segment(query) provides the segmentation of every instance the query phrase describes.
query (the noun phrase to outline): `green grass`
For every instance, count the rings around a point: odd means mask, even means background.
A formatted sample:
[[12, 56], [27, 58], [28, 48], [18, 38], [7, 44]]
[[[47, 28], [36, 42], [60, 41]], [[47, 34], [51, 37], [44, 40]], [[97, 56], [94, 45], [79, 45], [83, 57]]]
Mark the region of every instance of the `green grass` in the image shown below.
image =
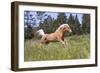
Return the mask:
[[60, 42], [56, 42], [50, 43], [47, 45], [40, 45], [39, 41], [34, 39], [30, 40], [26, 40], [25, 42], [25, 46], [23, 47], [25, 47], [24, 52], [24, 60], [27, 61], [35, 61], [50, 60], [60, 60], [75, 59], [85, 59], [89, 58], [90, 54], [90, 38], [89, 34], [87, 35], [79, 35], [81, 36], [76, 35], [68, 37], [65, 37], [65, 41], [66, 39], [68, 43], [68, 47], [67, 48], [63, 48], [62, 44]]

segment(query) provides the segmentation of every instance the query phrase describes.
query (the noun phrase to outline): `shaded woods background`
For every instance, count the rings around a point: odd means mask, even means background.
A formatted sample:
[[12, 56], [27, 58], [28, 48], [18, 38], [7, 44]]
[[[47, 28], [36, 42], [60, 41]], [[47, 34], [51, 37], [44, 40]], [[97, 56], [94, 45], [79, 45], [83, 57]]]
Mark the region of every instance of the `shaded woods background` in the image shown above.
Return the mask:
[[56, 13], [52, 12], [48, 12], [32, 11], [24, 11], [24, 33], [25, 39], [32, 39], [34, 36], [34, 34], [37, 30], [42, 29], [43, 29], [45, 33], [51, 33], [55, 31], [60, 25], [64, 23], [68, 23], [71, 28], [73, 32], [72, 33], [68, 33], [64, 34], [67, 36], [78, 35], [86, 34], [90, 33], [90, 14], [86, 14], [72, 13], [68, 13], [54, 12]]

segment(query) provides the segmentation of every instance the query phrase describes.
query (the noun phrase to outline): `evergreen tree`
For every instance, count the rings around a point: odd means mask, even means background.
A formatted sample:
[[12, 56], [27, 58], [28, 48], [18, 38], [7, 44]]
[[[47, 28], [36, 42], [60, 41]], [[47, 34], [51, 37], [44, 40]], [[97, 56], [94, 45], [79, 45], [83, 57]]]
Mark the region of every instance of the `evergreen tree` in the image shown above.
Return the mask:
[[53, 32], [52, 28], [54, 28], [53, 25], [53, 19], [49, 14], [48, 17], [45, 19], [44, 20], [43, 24], [39, 26], [43, 29], [45, 29], [43, 30], [47, 33], [49, 33]]
[[34, 36], [32, 27], [30, 26], [32, 25], [28, 25], [27, 28], [24, 28], [24, 35], [25, 37], [23, 38], [28, 39], [32, 39], [33, 35]]
[[57, 20], [58, 26], [62, 24], [67, 22], [67, 18], [65, 13], [58, 13]]
[[45, 28], [43, 26], [45, 16], [48, 16], [44, 13], [46, 12], [37, 11], [37, 16], [36, 16], [39, 22], [39, 27], [40, 29], [43, 28], [41, 29]]
[[80, 23], [76, 14], [75, 19], [75, 29], [74, 27], [75, 31], [75, 34], [80, 34], [81, 33], [80, 28]]
[[68, 19], [68, 22], [67, 22], [72, 30], [72, 33], [70, 34], [75, 34], [75, 22], [74, 17], [71, 13]]
[[44, 29], [44, 31], [50, 33], [50, 32], [54, 32], [60, 25], [67, 22], [67, 19], [65, 13], [58, 13], [58, 15], [56, 19], [53, 18], [49, 15], [45, 15], [48, 17], [44, 19], [42, 24], [41, 22], [40, 24], [40, 28]]
[[52, 31], [55, 31], [59, 26], [58, 21], [57, 23], [57, 19], [53, 19], [53, 21], [52, 25], [53, 23], [52, 28], [53, 26]]
[[82, 21], [82, 27], [83, 33], [86, 33], [84, 34], [89, 33], [90, 33], [90, 15], [88, 14], [83, 14]]
[[43, 17], [45, 16], [45, 12], [37, 11], [37, 19], [42, 21]]
[[32, 31], [34, 29], [32, 29], [35, 24], [36, 24], [36, 20], [35, 19], [31, 13], [31, 11], [25, 11], [24, 14], [24, 38], [27, 39], [31, 39], [34, 35], [33, 36]]

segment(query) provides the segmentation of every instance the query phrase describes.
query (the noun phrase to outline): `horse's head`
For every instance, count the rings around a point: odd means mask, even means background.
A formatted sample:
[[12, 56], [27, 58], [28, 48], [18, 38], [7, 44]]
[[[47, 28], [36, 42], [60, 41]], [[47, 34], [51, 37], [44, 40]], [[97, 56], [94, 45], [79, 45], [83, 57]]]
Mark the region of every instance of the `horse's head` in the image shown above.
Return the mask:
[[63, 32], [72, 32], [72, 31], [69, 25], [67, 24], [63, 24], [59, 26], [58, 30], [59, 30]]

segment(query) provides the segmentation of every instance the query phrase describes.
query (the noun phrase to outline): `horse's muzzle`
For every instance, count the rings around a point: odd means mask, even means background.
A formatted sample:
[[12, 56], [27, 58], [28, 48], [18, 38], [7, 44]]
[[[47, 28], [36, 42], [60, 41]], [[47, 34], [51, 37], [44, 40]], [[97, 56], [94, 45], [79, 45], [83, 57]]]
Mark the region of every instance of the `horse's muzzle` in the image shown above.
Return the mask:
[[72, 30], [69, 30], [69, 32], [72, 32]]

